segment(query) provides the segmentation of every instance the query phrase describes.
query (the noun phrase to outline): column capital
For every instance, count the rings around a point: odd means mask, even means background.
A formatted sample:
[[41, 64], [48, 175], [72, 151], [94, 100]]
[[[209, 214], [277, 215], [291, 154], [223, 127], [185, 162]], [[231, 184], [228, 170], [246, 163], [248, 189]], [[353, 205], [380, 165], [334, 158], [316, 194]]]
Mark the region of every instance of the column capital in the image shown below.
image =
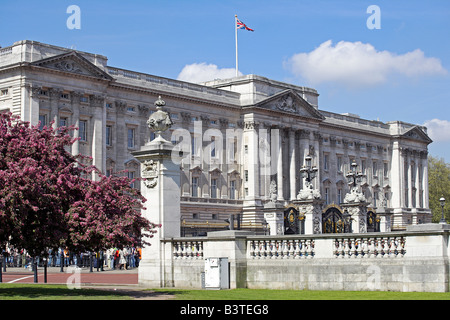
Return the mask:
[[116, 100], [114, 103], [117, 111], [124, 112], [127, 105], [127, 103], [119, 100]]
[[310, 133], [311, 131], [307, 129], [301, 129], [299, 130], [300, 136], [300, 138], [303, 139], [309, 139], [310, 137]]
[[209, 116], [203, 115], [201, 115], [200, 118], [202, 122], [202, 125], [205, 127], [209, 127], [210, 123], [210, 119]]
[[105, 99], [105, 96], [101, 95], [90, 95], [89, 101], [90, 99], [91, 106], [96, 107], [103, 107]]
[[63, 92], [64, 91], [60, 88], [49, 88], [48, 90], [50, 99], [52, 99], [59, 100], [61, 95]]
[[247, 130], [258, 130], [259, 126], [259, 123], [253, 120], [246, 120], [244, 123], [244, 129]]
[[187, 112], [180, 112], [180, 114], [182, 118], [182, 122], [185, 123], [190, 123], [191, 121], [191, 113]]
[[41, 86], [31, 85], [30, 84], [29, 89], [30, 87], [31, 97], [38, 97], [40, 92], [42, 89], [42, 87]]
[[72, 91], [70, 94], [72, 102], [77, 103], [81, 102], [80, 101], [80, 98], [85, 95], [83, 94], [85, 93], [83, 93], [79, 91]]

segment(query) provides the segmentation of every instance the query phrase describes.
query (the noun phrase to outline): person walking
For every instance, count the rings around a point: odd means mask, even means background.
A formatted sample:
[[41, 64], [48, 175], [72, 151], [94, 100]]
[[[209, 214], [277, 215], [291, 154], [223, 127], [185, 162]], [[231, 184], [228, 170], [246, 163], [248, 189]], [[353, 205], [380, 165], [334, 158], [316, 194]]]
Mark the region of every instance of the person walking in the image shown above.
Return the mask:
[[64, 266], [68, 267], [70, 264], [70, 254], [68, 249], [67, 246], [64, 250], [63, 255], [64, 253]]
[[119, 263], [119, 270], [125, 269], [126, 271], [126, 261], [124, 255], [124, 251], [122, 250], [118, 250], [119, 254], [119, 260], [118, 265]]

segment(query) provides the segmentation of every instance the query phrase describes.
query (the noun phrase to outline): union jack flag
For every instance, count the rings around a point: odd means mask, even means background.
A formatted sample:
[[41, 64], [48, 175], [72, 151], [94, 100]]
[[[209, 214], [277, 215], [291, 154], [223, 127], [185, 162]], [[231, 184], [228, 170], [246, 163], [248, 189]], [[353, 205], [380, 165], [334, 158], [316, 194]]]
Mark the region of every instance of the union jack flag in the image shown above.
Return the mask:
[[236, 17], [237, 29], [244, 29], [248, 31], [254, 31], [254, 30], [248, 27], [242, 22], [238, 19]]

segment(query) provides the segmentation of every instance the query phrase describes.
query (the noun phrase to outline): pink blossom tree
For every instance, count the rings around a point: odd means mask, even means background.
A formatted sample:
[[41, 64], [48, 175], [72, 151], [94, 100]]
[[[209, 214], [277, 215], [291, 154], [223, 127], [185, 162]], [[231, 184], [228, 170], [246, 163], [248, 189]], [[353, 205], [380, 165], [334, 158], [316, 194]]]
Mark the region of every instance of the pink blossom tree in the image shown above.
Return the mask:
[[[80, 156], [74, 157], [68, 150], [75, 140], [69, 134], [75, 127], [53, 129], [52, 125], [40, 128], [4, 112], [0, 117], [0, 244], [4, 245], [8, 243], [18, 248], [26, 249], [32, 256], [45, 255], [48, 248], [67, 247], [73, 251], [99, 250], [111, 247], [137, 246], [148, 244], [144, 238], [152, 236], [157, 226], [142, 217], [140, 211], [145, 200], [137, 189], [130, 187], [132, 181], [125, 177], [107, 177], [94, 167], [82, 164]], [[91, 180], [93, 172], [99, 179]]]

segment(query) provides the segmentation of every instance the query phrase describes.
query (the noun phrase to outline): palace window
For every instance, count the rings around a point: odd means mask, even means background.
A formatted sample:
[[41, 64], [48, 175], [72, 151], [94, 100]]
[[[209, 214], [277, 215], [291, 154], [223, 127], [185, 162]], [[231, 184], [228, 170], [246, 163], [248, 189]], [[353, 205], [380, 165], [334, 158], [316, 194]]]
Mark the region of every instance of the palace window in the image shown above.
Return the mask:
[[[133, 171], [128, 171], [127, 173], [127, 177], [131, 180], [135, 179], [135, 172]], [[130, 183], [130, 187], [133, 188], [135, 188], [135, 181], [134, 181]]]
[[383, 165], [383, 169], [384, 177], [386, 178], [388, 177], [389, 169], [389, 164], [386, 162], [384, 162]]
[[329, 155], [325, 153], [324, 154], [324, 170], [328, 170], [329, 168]]
[[330, 203], [330, 188], [326, 187], [325, 190], [325, 205], [331, 204]]
[[373, 176], [377, 176], [377, 169], [378, 171], [377, 165], [377, 161], [373, 161], [372, 164], [372, 166]]
[[134, 148], [135, 146], [135, 129], [133, 128], [128, 128], [127, 131], [127, 144], [128, 148]]
[[366, 174], [366, 161], [365, 159], [361, 159], [361, 172], [362, 174]]
[[337, 200], [338, 204], [343, 203], [342, 190], [340, 187], [337, 191], [338, 191], [337, 195], [338, 199]]
[[80, 141], [82, 141], [86, 142], [87, 140], [87, 121], [85, 120], [80, 120], [79, 123], [79, 133]]
[[337, 170], [338, 172], [342, 172], [342, 156], [337, 156]]
[[211, 198], [217, 198], [217, 179], [211, 179]]
[[199, 138], [194, 135], [192, 135], [191, 138], [191, 148], [192, 148], [191, 152], [192, 156], [197, 156], [199, 155], [199, 151], [198, 148], [199, 144], [198, 142]]
[[233, 200], [237, 197], [235, 197], [236, 187], [236, 182], [235, 180], [231, 180], [230, 183], [230, 191], [229, 189], [230, 194], [229, 196], [231, 200]]
[[107, 125], [106, 128], [106, 141], [105, 141], [107, 146], [112, 146], [112, 127], [111, 125]]
[[377, 207], [378, 202], [377, 204], [377, 202], [379, 195], [378, 191], [374, 191], [373, 194], [373, 206], [376, 207]]
[[60, 127], [67, 127], [68, 123], [68, 119], [65, 117], [60, 117], [59, 124]]
[[191, 182], [192, 194], [191, 192], [192, 197], [198, 197], [198, 179], [200, 178], [196, 177], [192, 177], [192, 184]]
[[45, 125], [46, 127], [47, 121], [47, 115], [44, 115], [40, 114], [39, 117], [39, 123], [40, 121], [39, 129], [42, 130]]

